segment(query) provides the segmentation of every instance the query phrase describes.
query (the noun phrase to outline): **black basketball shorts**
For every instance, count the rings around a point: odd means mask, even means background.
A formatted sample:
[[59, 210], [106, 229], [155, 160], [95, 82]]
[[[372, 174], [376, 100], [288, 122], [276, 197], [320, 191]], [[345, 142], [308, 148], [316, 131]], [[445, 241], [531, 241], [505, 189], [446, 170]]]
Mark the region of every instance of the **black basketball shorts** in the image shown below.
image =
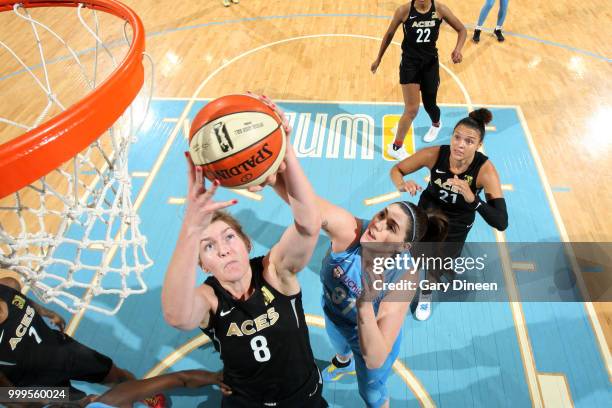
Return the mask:
[[436, 93], [440, 82], [439, 67], [439, 61], [437, 56], [427, 60], [404, 58], [402, 60], [399, 68], [400, 84], [404, 85], [407, 84], [415, 83], [420, 85], [422, 93]]

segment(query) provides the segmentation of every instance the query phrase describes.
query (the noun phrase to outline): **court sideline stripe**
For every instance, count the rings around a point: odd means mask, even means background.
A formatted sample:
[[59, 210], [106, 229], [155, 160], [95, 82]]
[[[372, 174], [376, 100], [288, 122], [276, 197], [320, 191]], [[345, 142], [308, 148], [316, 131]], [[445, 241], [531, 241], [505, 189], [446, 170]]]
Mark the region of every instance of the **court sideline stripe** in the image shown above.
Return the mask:
[[[544, 407], [541, 385], [538, 379], [538, 375], [535, 360], [522, 305], [520, 301], [520, 295], [516, 285], [512, 268], [512, 262], [506, 242], [505, 233], [492, 228], [496, 239], [499, 244], [498, 248], [502, 262], [502, 267], [506, 284], [506, 290], [510, 299], [509, 304], [513, 319], [515, 330], [527, 383], [529, 394], [534, 408]], [[464, 96], [467, 106], [468, 113], [474, 110], [470, 95], [461, 80], [448, 68], [440, 62], [440, 66], [453, 78], [460, 88]], [[480, 149], [484, 155], [485, 150], [484, 145]], [[399, 45], [396, 41], [392, 43]]]
[[[518, 117], [525, 132], [530, 150], [543, 185], [548, 202], [560, 235], [563, 242], [571, 242], [559, 210], [542, 163], [540, 156], [529, 129], [523, 112], [520, 106], [516, 106]], [[583, 303], [592, 328], [595, 335], [602, 358], [607, 370], [609, 381], [612, 382], [612, 356], [602, 329], [599, 319], [592, 302], [581, 302]], [[580, 291], [584, 298], [588, 299], [588, 291], [582, 277], [581, 271], [571, 245], [566, 245], [568, 256]]]

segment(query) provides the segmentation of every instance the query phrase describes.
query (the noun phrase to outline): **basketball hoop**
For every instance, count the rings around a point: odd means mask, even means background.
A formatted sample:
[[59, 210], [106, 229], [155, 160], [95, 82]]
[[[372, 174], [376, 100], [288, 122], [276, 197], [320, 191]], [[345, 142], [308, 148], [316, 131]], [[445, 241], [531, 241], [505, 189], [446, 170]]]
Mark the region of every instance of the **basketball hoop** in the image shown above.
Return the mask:
[[[13, 73], [0, 79], [8, 95], [30, 95], [30, 89], [42, 90], [42, 99], [31, 116], [26, 115], [33, 98], [23, 96], [25, 110], [14, 110], [10, 120], [0, 109], [0, 173], [0, 267], [18, 272], [41, 300], [58, 304], [74, 313], [86, 308], [109, 314], [116, 313], [127, 296], [147, 291], [141, 273], [152, 264], [145, 248], [146, 239], [139, 231], [139, 219], [132, 205], [128, 159], [129, 147], [146, 116], [152, 94], [152, 87], [146, 98], [138, 95], [144, 83], [144, 29], [138, 16], [129, 8], [115, 0], [34, 0], [10, 1], [0, 0], [0, 16], [7, 21], [0, 33], [0, 57], [4, 63], [8, 55]], [[26, 42], [26, 37], [20, 31], [16, 46], [10, 42], [12, 33], [25, 27], [33, 34], [33, 41]], [[106, 40], [102, 38], [101, 23], [115, 27]], [[25, 131], [7, 141], [4, 134]], [[36, 50], [38, 62], [33, 60], [32, 50]], [[5, 29], [7, 40], [1, 37]], [[101, 302], [91, 301], [97, 296]]]

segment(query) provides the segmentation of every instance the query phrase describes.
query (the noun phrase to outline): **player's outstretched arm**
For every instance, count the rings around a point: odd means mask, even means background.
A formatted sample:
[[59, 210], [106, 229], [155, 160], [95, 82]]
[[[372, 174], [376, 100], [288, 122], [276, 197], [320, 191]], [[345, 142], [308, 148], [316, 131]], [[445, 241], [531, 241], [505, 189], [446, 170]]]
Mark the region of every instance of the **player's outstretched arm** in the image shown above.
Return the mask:
[[[316, 195], [306, 177], [303, 176], [313, 195], [308, 199], [308, 203], [315, 203], [318, 208], [320, 220], [320, 226], [329, 236], [332, 241], [332, 247], [334, 251], [342, 251], [352, 244], [359, 235], [360, 231], [360, 226], [358, 220], [347, 211], [339, 207]], [[272, 186], [281, 199], [290, 204], [286, 179], [281, 175], [286, 169], [286, 159], [278, 173], [268, 178], [265, 183]], [[292, 149], [290, 139], [291, 128], [282, 110], [267, 97], [252, 94], [274, 109], [283, 122], [283, 126], [287, 135], [287, 139], [288, 151]], [[257, 186], [250, 191], [258, 191], [263, 186]], [[296, 159], [295, 154], [292, 150], [289, 156]], [[303, 184], [299, 183], [295, 185], [298, 189]], [[301, 166], [299, 170], [304, 175]]]
[[128, 381], [117, 385], [96, 399], [97, 402], [101, 402], [109, 405], [118, 407], [129, 406], [150, 396], [175, 388], [197, 388], [215, 384], [219, 386], [224, 394], [231, 394], [229, 387], [222, 382], [222, 374], [203, 370], [186, 370], [162, 375], [146, 379]]
[[210, 224], [214, 212], [235, 204], [236, 200], [221, 202], [213, 202], [213, 196], [219, 184], [216, 180], [208, 190], [205, 186], [202, 168], [194, 165], [190, 157], [186, 154], [189, 172], [189, 186], [184, 219], [173, 255], [167, 269], [162, 290], [162, 307], [165, 319], [170, 325], [184, 330], [188, 330], [198, 327], [201, 322], [209, 317], [211, 306], [204, 295], [202, 287], [196, 287], [196, 278], [199, 259], [199, 248], [202, 235]]
[[316, 195], [300, 164], [290, 143], [288, 143], [285, 159], [286, 166], [285, 171], [276, 177], [282, 178], [287, 201], [293, 213], [294, 221], [284, 232], [279, 242], [271, 249], [269, 259], [278, 273], [297, 273], [307, 265], [317, 242], [321, 226], [321, 220], [319, 208], [316, 203]]
[[[331, 240], [333, 252], [341, 252], [348, 248], [360, 235], [360, 222], [350, 213], [344, 209], [331, 203], [316, 194], [315, 201], [319, 209], [321, 220], [321, 229], [325, 231]], [[287, 202], [287, 195], [283, 178], [279, 177], [273, 187], [279, 196]]]

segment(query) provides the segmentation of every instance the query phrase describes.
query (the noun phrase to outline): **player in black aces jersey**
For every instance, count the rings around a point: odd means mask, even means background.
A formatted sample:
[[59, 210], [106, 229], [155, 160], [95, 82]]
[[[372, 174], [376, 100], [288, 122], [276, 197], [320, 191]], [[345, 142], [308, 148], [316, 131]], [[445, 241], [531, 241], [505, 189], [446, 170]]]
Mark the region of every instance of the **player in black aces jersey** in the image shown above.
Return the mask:
[[[65, 325], [64, 320], [57, 314], [31, 300], [20, 292], [19, 282], [11, 277], [2, 277], [0, 281], [0, 386], [32, 387], [37, 386], [70, 387], [70, 399], [79, 399], [85, 397], [84, 393], [71, 387], [70, 380], [84, 381], [94, 383], [113, 384], [134, 379], [132, 374], [115, 366], [110, 358], [87, 347], [62, 332]], [[60, 330], [51, 329], [42, 317], [49, 318]]]
[[[162, 303], [166, 322], [185, 331], [199, 327], [209, 334], [219, 352], [224, 365], [223, 380], [232, 389], [232, 395], [223, 397], [222, 407], [325, 407], [328, 403], [321, 397], [322, 381], [311, 350], [302, 303], [301, 290], [296, 274], [308, 264], [318, 238], [321, 222], [313, 190], [302, 170], [288, 139], [284, 172], [278, 174], [287, 188], [294, 221], [285, 231], [280, 239], [265, 256], [249, 259], [250, 241], [237, 221], [228, 214], [217, 210], [233, 205], [236, 201], [216, 202], [212, 201], [217, 185], [216, 181], [208, 191], [204, 188], [202, 170], [195, 167], [188, 157], [190, 185], [184, 221], [172, 259], [168, 268], [162, 292]], [[198, 265], [211, 276], [202, 285], [196, 286]]]
[[467, 34], [465, 27], [452, 13], [448, 7], [435, 0], [413, 0], [409, 3], [400, 6], [395, 12], [391, 22], [384, 36], [376, 59], [371, 66], [371, 71], [375, 73], [387, 48], [391, 42], [398, 27], [402, 24], [404, 36], [402, 44], [402, 56], [400, 66], [400, 82], [405, 106], [404, 111], [399, 121], [394, 142], [387, 147], [387, 153], [398, 160], [406, 158], [407, 154], [403, 147], [404, 138], [418, 112], [421, 94], [424, 107], [432, 122], [432, 126], [424, 138], [427, 143], [435, 140], [441, 127], [440, 116], [440, 110], [436, 103], [438, 87], [440, 82], [439, 71], [438, 51], [436, 45], [441, 24], [444, 20], [458, 33], [456, 45], [451, 54], [452, 62], [459, 63], [462, 59], [461, 50], [464, 44]]
[[[393, 182], [400, 191], [405, 191], [414, 196], [423, 189], [412, 180], [404, 181], [404, 177], [424, 167], [430, 168], [430, 181], [420, 197], [418, 206], [427, 210], [440, 209], [449, 218], [449, 230], [441, 256], [455, 258], [461, 255], [463, 245], [474, 222], [477, 211], [489, 225], [501, 231], [508, 227], [508, 215], [498, 174], [492, 162], [485, 155], [478, 151], [484, 140], [485, 126], [492, 118], [491, 112], [486, 109], [478, 109], [456, 124], [451, 140], [451, 144], [422, 149], [393, 167], [390, 174]], [[417, 310], [416, 317], [421, 320], [428, 318], [431, 312], [431, 293], [426, 291], [421, 293]], [[480, 193], [484, 188], [486, 201], [481, 200]], [[435, 280], [439, 277], [429, 276]]]

